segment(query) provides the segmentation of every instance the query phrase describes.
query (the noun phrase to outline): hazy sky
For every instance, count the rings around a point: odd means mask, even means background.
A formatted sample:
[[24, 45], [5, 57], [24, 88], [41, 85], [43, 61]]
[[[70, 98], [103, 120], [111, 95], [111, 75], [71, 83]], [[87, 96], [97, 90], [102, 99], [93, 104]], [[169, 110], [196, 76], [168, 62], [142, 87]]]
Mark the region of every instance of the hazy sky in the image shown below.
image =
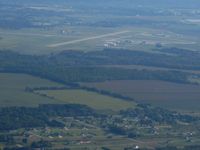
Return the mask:
[[90, 5], [97, 5], [104, 6], [102, 5], [109, 6], [125, 6], [130, 7], [134, 5], [142, 5], [151, 6], [155, 6], [170, 7], [192, 7], [199, 8], [200, 6], [200, 0], [0, 0], [0, 3], [19, 3], [17, 4], [24, 3], [39, 3], [37, 4], [46, 3], [61, 3], [65, 2], [73, 4]]

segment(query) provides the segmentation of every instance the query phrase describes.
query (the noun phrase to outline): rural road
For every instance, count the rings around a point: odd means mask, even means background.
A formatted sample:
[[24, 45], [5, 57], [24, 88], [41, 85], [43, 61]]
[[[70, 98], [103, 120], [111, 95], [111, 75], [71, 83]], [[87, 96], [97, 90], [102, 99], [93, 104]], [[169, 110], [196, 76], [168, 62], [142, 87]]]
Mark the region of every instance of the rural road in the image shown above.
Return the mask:
[[49, 45], [47, 46], [52, 48], [66, 45], [73, 44], [85, 41], [91, 40], [98, 39], [102, 38], [107, 37], [118, 35], [130, 32], [131, 31], [120, 31], [122, 32], [118, 32], [106, 34], [97, 36], [90, 37], [76, 40], [65, 42], [54, 44]]

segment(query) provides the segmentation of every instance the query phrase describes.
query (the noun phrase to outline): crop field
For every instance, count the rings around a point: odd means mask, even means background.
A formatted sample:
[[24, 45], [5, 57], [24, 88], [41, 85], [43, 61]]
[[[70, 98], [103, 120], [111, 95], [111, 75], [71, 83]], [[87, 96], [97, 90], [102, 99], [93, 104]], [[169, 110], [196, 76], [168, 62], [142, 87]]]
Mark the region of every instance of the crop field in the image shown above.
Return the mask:
[[108, 96], [101, 95], [97, 93], [81, 90], [77, 90], [70, 89], [68, 90], [54, 90], [36, 91], [41, 94], [45, 94], [61, 102], [66, 103], [80, 104], [84, 104], [96, 109], [101, 110], [110, 110], [117, 111], [123, 109], [130, 108], [135, 106], [135, 103], [126, 101]]
[[84, 104], [92, 107], [98, 109], [108, 110], [108, 109], [116, 111], [121, 109], [125, 109], [130, 107], [134, 107], [135, 104], [132, 102], [128, 102], [123, 100], [102, 95], [92, 92], [90, 92], [82, 90], [44, 90], [32, 92], [29, 92], [25, 91], [26, 87], [32, 88], [45, 87], [63, 87], [63, 85], [43, 79], [23, 74], [1, 73], [0, 76], [0, 102], [1, 106], [37, 106], [38, 104], [61, 103], [67, 103]]
[[199, 111], [200, 109], [200, 87], [199, 85], [195, 85], [179, 84], [167, 82], [160, 81], [156, 81], [140, 80], [136, 81], [130, 80], [132, 81], [111, 81], [96, 83], [82, 83], [82, 85], [90, 87], [94, 87], [100, 89], [122, 94], [123, 95], [131, 97], [140, 102], [144, 103], [148, 103], [166, 108], [179, 110], [184, 111]]
[[32, 94], [34, 93], [26, 92], [25, 89], [27, 87], [52, 87], [58, 87], [63, 85], [53, 82], [43, 79], [31, 76], [30, 75], [20, 74], [0, 73], [0, 106], [37, 106], [38, 104], [55, 103], [57, 103], [55, 101], [51, 99], [46, 97], [42, 97], [38, 95]]

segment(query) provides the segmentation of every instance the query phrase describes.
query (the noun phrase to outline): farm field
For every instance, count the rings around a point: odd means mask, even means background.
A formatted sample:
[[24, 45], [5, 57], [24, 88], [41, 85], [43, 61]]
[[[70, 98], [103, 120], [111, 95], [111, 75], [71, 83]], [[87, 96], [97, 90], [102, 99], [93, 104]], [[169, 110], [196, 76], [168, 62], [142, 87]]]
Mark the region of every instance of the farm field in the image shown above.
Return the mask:
[[93, 92], [90, 92], [82, 90], [75, 90], [71, 89], [65, 90], [38, 90], [34, 92], [29, 92], [25, 91], [26, 87], [32, 88], [47, 87], [63, 87], [64, 85], [44, 79], [38, 78], [33, 76], [22, 74], [4, 73], [0, 73], [0, 102], [1, 106], [36, 106], [39, 104], [60, 103], [64, 104], [67, 103], [84, 104], [92, 107], [96, 109], [110, 109], [116, 111], [121, 109], [125, 109], [130, 107], [134, 107], [135, 104], [133, 102], [129, 102], [119, 99], [108, 96], [101, 95]]
[[0, 106], [37, 106], [38, 104], [55, 103], [55, 101], [49, 98], [40, 96], [29, 92], [26, 92], [25, 89], [27, 87], [56, 87], [54, 86], [58, 87], [63, 86], [63, 85], [53, 82], [43, 79], [24, 74], [0, 73]]
[[93, 92], [86, 91], [82, 90], [72, 89], [69, 89], [65, 90], [47, 90], [41, 91], [43, 90], [37, 91], [37, 93], [46, 95], [52, 97], [57, 100], [64, 103], [82, 104], [87, 105], [98, 110], [109, 110], [118, 111], [122, 109], [133, 108], [135, 105], [135, 103], [133, 102], [124, 101], [124, 100], [103, 95]]
[[95, 87], [95, 88], [109, 91], [117, 93], [134, 98], [137, 101], [144, 103], [148, 103], [152, 104], [156, 106], [160, 106], [166, 108], [177, 110], [186, 111], [199, 111], [200, 107], [200, 86], [198, 85], [194, 85], [180, 84], [161, 81], [156, 81], [140, 80], [136, 81], [132, 80], [130, 81], [109, 81], [97, 83], [84, 83], [80, 84], [82, 85], [90, 87]]

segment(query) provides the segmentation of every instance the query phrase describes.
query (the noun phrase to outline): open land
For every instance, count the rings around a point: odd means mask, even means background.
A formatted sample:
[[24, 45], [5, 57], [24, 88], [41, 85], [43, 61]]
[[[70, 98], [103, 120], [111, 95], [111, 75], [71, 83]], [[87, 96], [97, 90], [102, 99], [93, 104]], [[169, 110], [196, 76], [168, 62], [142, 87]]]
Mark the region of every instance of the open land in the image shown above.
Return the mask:
[[18, 74], [0, 73], [0, 95], [1, 95], [0, 99], [1, 107], [10, 106], [38, 106], [38, 104], [51, 103], [55, 103], [55, 101], [46, 97], [42, 97], [25, 91], [26, 87], [39, 87], [43, 86], [48, 87], [52, 87], [56, 86], [58, 87], [62, 86], [62, 85], [51, 81], [35, 77], [28, 75], [22, 74]]
[[75, 90], [71, 89], [65, 90], [38, 90], [34, 92], [28, 92], [27, 93], [26, 88], [39, 88], [44, 87], [49, 88], [53, 87], [57, 88], [65, 86], [63, 85], [58, 83], [28, 75], [20, 74], [16, 74], [0, 73], [0, 80], [1, 96], [0, 100], [1, 106], [36, 106], [40, 104], [62, 103], [63, 104], [67, 103], [78, 104], [84, 104], [89, 106], [95, 109], [104, 110], [110, 110], [117, 111], [123, 109], [129, 108], [133, 108], [135, 104], [133, 103], [135, 102], [128, 102], [121, 99], [111, 97], [98, 94], [94, 92], [92, 92], [81, 90]]
[[58, 100], [63, 102], [64, 103], [84, 104], [96, 109], [103, 110], [111, 110], [118, 111], [123, 109], [132, 108], [135, 106], [134, 102], [130, 102], [124, 101], [121, 99], [114, 98], [107, 96], [102, 95], [92, 92], [90, 92], [82, 90], [48, 90], [46, 91], [39, 91], [40, 94], [45, 94]]
[[131, 80], [133, 81], [110, 81], [95, 83], [83, 83], [82, 85], [110, 91], [131, 97], [140, 102], [145, 103], [149, 103], [157, 106], [161, 106], [165, 108], [174, 109], [178, 110], [197, 111], [199, 110], [200, 96], [200, 87], [199, 85], [195, 85], [179, 84], [167, 82], [159, 81], [155, 81], [141, 80], [137, 81]]

